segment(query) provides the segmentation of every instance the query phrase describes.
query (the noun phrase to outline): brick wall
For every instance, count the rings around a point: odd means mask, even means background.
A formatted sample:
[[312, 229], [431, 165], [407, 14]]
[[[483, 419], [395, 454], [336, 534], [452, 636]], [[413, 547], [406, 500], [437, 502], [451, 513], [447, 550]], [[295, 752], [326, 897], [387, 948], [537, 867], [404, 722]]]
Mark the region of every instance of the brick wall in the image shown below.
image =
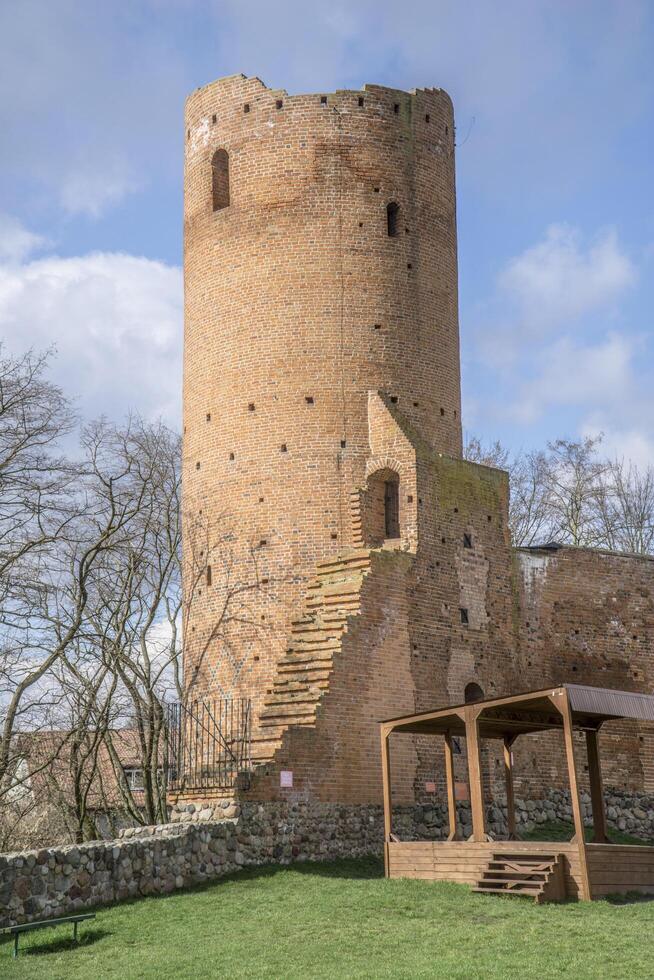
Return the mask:
[[[185, 677], [190, 695], [252, 697], [256, 770], [248, 798], [374, 804], [380, 797], [378, 722], [385, 717], [464, 702], [469, 684], [491, 697], [570, 682], [652, 692], [653, 563], [646, 559], [578, 549], [512, 551], [508, 531], [508, 474], [461, 460], [453, 126], [452, 103], [441, 89], [406, 93], [370, 85], [360, 92], [289, 96], [254, 79], [234, 75], [198, 90], [188, 99], [185, 126], [185, 296], [184, 437]], [[426, 801], [443, 790], [442, 748], [436, 739], [406, 740], [393, 749], [393, 788], [399, 802]], [[629, 791], [653, 788], [652, 732], [622, 724], [604, 735], [606, 783]], [[554, 736], [519, 740], [515, 748], [518, 790], [525, 796], [565, 785], [562, 747]], [[486, 746], [483, 753], [485, 787], [490, 797], [503, 793], [498, 747]], [[384, 484], [397, 485], [399, 533], [385, 540]], [[217, 149], [228, 153], [229, 202], [223, 166], [218, 180], [218, 211], [212, 193], [212, 162]], [[400, 205], [396, 235], [388, 236], [387, 203]], [[457, 780], [465, 782], [465, 742], [455, 761]], [[280, 787], [281, 770], [293, 771], [293, 786]]]
[[[349, 495], [364, 483], [368, 456], [368, 391], [386, 390], [425, 438], [447, 452], [461, 452], [457, 300], [453, 119], [450, 98], [441, 90], [419, 90], [415, 95], [371, 85], [364, 90], [292, 97], [239, 74], [194, 91], [187, 102], [185, 128], [185, 212], [184, 508], [187, 604], [192, 606], [185, 629], [186, 677], [196, 693], [251, 695], [257, 712], [317, 563], [353, 544]], [[229, 153], [229, 207], [212, 209], [212, 157], [220, 147]], [[223, 616], [225, 597], [235, 579], [253, 579], [255, 563], [260, 589], [251, 591], [238, 616]], [[386, 208], [392, 200], [400, 205], [397, 236], [388, 236]], [[213, 553], [211, 585], [201, 573]], [[228, 583], [222, 570], [227, 549], [232, 572]]]

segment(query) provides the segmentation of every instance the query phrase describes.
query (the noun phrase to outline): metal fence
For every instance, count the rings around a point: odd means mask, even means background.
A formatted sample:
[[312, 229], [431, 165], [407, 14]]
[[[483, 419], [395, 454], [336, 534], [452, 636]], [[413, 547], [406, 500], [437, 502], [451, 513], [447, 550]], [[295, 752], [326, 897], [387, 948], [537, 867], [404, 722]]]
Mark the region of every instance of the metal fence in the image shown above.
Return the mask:
[[167, 789], [175, 791], [234, 787], [239, 774], [251, 771], [251, 703], [249, 698], [196, 700], [192, 702], [175, 702], [167, 706], [167, 732], [168, 738]]

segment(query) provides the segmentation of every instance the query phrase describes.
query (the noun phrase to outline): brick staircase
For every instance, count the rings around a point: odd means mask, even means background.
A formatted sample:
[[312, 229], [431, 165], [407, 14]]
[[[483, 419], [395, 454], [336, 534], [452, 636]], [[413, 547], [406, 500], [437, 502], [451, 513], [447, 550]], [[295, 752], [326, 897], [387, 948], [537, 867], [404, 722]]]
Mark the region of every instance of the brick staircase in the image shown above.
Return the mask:
[[549, 901], [560, 901], [566, 898], [562, 858], [561, 854], [553, 853], [524, 852], [508, 853], [494, 853], [476, 886], [473, 890], [480, 893], [529, 896], [539, 904]]
[[292, 726], [311, 726], [315, 724], [317, 709], [323, 694], [327, 690], [334, 659], [340, 651], [342, 638], [348, 627], [349, 619], [360, 611], [361, 586], [371, 567], [370, 550], [354, 549], [334, 559], [318, 563], [316, 579], [308, 586], [301, 618], [292, 623], [290, 641], [285, 653], [278, 663], [272, 688], [267, 693], [259, 719], [259, 730], [252, 739], [252, 761], [256, 766], [272, 760], [286, 730]]

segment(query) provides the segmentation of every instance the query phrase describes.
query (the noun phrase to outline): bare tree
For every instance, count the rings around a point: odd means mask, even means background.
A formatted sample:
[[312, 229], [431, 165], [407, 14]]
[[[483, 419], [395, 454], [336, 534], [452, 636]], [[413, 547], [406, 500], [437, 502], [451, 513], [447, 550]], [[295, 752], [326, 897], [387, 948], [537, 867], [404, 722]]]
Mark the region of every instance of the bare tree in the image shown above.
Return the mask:
[[106, 727], [105, 740], [126, 808], [133, 820], [146, 823], [164, 822], [167, 818], [164, 772], [166, 745], [166, 700], [182, 696], [180, 633], [181, 604], [180, 437], [161, 424], [150, 425], [135, 417], [125, 427], [93, 426], [87, 435], [95, 447], [96, 477], [102, 481], [115, 465], [131, 472], [130, 491], [138, 505], [129, 539], [112, 551], [93, 617], [93, 631], [102, 660], [115, 678], [121, 717], [136, 732], [144, 786], [138, 801], [122, 775], [122, 764], [112, 728]]
[[75, 423], [71, 407], [61, 390], [45, 378], [49, 354], [12, 357], [0, 350], [0, 804], [7, 791], [17, 798], [17, 784], [29, 777], [16, 735], [23, 727], [38, 724], [53, 695], [42, 682], [75, 632], [75, 618], [57, 640], [43, 646], [38, 641], [43, 590], [58, 563], [57, 548], [69, 533], [77, 512], [68, 493], [75, 475], [59, 450], [59, 440], [71, 431]]
[[[73, 465], [57, 453], [60, 435], [70, 432], [75, 420], [62, 393], [42, 377], [48, 360], [29, 355], [21, 359], [4, 358], [1, 363], [0, 406], [0, 582], [2, 590], [0, 617], [0, 803], [9, 794], [16, 798], [17, 783], [27, 779], [35, 783], [34, 765], [25, 766], [25, 742], [20, 733], [45, 729], [70, 700], [60, 667], [74, 663], [82, 643], [90, 643], [90, 616], [111, 584], [111, 566], [128, 550], [141, 521], [152, 466], [143, 468], [139, 457], [111, 456], [112, 449], [92, 433], [85, 434], [82, 458]], [[55, 758], [66, 741], [74, 747], [75, 725], [62, 740], [50, 739]], [[36, 764], [40, 772], [50, 763], [40, 752]]]
[[552, 534], [556, 540], [576, 546], [600, 546], [602, 542], [601, 528], [598, 524], [598, 505], [610, 468], [607, 462], [598, 458], [597, 450], [602, 440], [600, 436], [595, 438], [587, 437], [579, 441], [561, 439], [548, 443], [548, 451], [544, 459], [544, 475], [547, 491], [549, 518]]
[[603, 545], [609, 549], [639, 554], [654, 554], [654, 469], [649, 467], [642, 471], [636, 466], [623, 460], [614, 460], [608, 464], [601, 491], [597, 501], [598, 514], [597, 519], [599, 534]]

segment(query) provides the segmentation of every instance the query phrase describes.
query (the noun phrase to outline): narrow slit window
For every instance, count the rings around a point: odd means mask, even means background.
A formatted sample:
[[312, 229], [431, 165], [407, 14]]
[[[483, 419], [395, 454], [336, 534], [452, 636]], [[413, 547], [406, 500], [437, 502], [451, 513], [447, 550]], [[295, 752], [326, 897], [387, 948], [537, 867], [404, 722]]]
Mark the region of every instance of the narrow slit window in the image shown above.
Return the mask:
[[398, 234], [399, 206], [396, 202], [390, 202], [387, 206], [387, 231], [389, 237], [396, 237]]
[[386, 480], [384, 484], [384, 511], [385, 535], [387, 539], [396, 539], [400, 537], [399, 514], [399, 481], [395, 479], [391, 480]]
[[212, 203], [214, 212], [228, 207], [230, 203], [229, 174], [229, 159], [227, 151], [223, 149], [219, 149], [214, 154], [212, 160]]
[[212, 570], [211, 565], [207, 565], [206, 570], [206, 586], [209, 587], [212, 585]]

